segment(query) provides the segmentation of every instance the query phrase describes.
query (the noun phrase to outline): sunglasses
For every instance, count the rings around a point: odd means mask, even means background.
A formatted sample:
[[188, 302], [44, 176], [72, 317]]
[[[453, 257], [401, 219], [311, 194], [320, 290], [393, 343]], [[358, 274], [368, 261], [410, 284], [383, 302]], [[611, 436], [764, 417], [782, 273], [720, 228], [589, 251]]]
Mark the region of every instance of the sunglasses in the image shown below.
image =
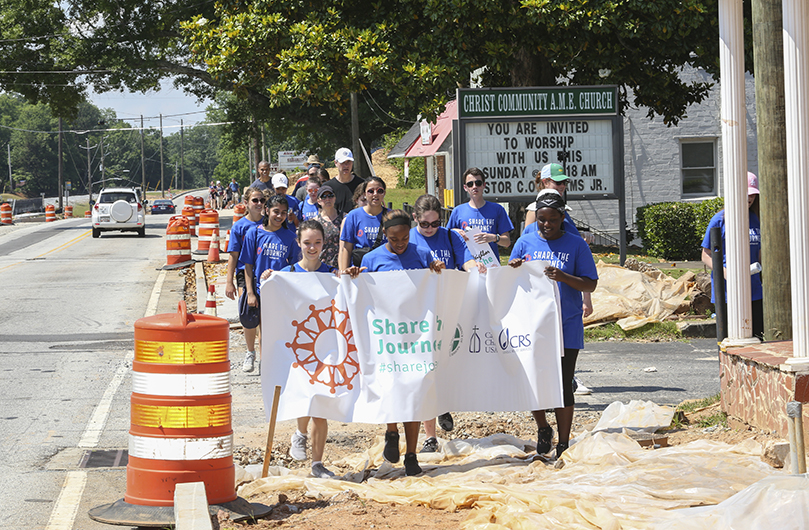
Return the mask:
[[434, 228], [438, 228], [441, 224], [441, 220], [437, 220], [432, 222], [420, 221], [418, 223], [421, 228], [426, 229], [430, 227]]
[[478, 187], [482, 187], [484, 183], [483, 182], [482, 180], [474, 180], [466, 183], [465, 185], [467, 188]]
[[266, 199], [264, 198], [254, 198], [250, 200], [253, 203], [265, 203]]
[[382, 188], [371, 188], [373, 189], [368, 189], [366, 190], [366, 194], [384, 194], [386, 190]]
[[320, 198], [325, 199], [335, 198], [334, 197], [336, 196], [332, 193], [324, 193], [320, 195]]

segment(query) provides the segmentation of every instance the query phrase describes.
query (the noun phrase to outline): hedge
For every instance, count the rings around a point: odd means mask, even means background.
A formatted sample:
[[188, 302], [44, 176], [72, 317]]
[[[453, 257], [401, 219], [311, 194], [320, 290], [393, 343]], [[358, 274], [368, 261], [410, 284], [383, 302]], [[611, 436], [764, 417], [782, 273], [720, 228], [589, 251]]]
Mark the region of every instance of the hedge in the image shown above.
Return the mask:
[[699, 260], [701, 253], [701, 243], [710, 220], [714, 214], [723, 208], [723, 198], [716, 198], [697, 203], [670, 202], [651, 204], [637, 208], [637, 221], [638, 237], [642, 240], [645, 251], [650, 255], [668, 260]]

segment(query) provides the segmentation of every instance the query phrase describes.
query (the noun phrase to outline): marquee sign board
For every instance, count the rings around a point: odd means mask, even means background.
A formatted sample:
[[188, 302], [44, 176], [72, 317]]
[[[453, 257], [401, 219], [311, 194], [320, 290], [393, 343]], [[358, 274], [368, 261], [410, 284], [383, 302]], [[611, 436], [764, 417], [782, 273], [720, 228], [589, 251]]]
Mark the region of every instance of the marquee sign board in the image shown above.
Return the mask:
[[486, 198], [495, 201], [533, 201], [536, 195], [533, 179], [547, 163], [561, 163], [570, 179], [567, 191], [568, 200], [616, 199], [622, 195], [623, 175], [623, 123], [618, 111], [617, 86], [596, 86], [592, 87], [561, 87], [482, 89], [458, 89], [458, 118], [453, 136], [459, 139], [455, 167], [456, 200], [461, 201], [463, 186], [461, 176], [468, 167], [479, 167], [486, 176]]

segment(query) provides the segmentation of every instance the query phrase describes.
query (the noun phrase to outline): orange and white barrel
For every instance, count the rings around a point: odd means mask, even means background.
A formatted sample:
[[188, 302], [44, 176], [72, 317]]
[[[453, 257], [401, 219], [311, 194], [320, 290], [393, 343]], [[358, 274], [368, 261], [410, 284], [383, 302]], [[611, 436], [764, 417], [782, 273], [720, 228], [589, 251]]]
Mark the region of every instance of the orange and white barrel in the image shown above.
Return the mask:
[[196, 236], [196, 217], [194, 208], [191, 206], [184, 206], [181, 213], [188, 220], [189, 224], [189, 232], [191, 236]]
[[191, 240], [188, 219], [183, 216], [172, 216], [169, 220], [166, 233], [166, 241], [167, 265], [175, 265], [181, 263], [191, 261]]
[[74, 217], [73, 216], [73, 208], [75, 208], [71, 205], [66, 205], [65, 208], [64, 213], [64, 217], [65, 219]]
[[45, 209], [46, 214], [45, 219], [46, 222], [51, 222], [56, 221], [55, 206], [53, 205], [47, 205]]
[[195, 211], [196, 225], [198, 226], [200, 222], [200, 216], [201, 212], [205, 209], [204, 204], [204, 199], [201, 197], [193, 197], [193, 207]]
[[12, 209], [11, 205], [7, 203], [3, 203], [0, 207], [0, 224], [6, 224], [10, 225], [13, 223], [12, 218]]
[[131, 416], [125, 502], [136, 505], [157, 506], [172, 506], [176, 483], [204, 482], [208, 504], [221, 504], [236, 500], [235, 469], [232, 455], [233, 441], [230, 383], [229, 341], [229, 324], [227, 320], [211, 316], [188, 313], [184, 302], [180, 301], [176, 314], [163, 314], [139, 319], [135, 324], [135, 354], [132, 370]]
[[214, 230], [219, 228], [219, 213], [215, 210], [209, 209], [203, 211], [200, 215], [200, 222], [198, 226], [198, 245], [197, 252], [207, 254], [209, 250], [213, 237]]
[[86, 218], [90, 218], [92, 217], [91, 210], [88, 209], [85, 213], [84, 217]]
[[234, 206], [234, 210], [232, 223], [234, 224], [240, 219], [244, 217], [246, 213], [246, 207], [243, 203], [239, 203]]

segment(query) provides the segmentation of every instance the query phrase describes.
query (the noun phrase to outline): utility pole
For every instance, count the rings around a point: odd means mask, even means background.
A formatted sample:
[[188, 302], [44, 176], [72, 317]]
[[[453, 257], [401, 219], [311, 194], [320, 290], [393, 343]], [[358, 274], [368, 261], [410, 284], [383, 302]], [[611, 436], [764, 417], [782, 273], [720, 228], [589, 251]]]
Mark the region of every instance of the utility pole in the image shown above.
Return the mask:
[[142, 181], [141, 185], [143, 197], [145, 199], [147, 190], [146, 183], [145, 168], [144, 145], [144, 126], [143, 115], [140, 115], [141, 126], [140, 129], [140, 137], [141, 159], [142, 177]]
[[61, 116], [58, 120], [58, 125], [59, 129], [58, 136], [58, 180], [59, 202], [58, 200], [59, 208], [64, 212], [63, 208], [64, 206], [62, 198], [64, 194], [63, 187], [63, 182], [62, 145], [63, 133], [62, 125], [62, 120]]
[[87, 154], [87, 166], [88, 188], [88, 195], [90, 203], [92, 204], [93, 193], [92, 190], [92, 182], [91, 161], [90, 154], [89, 133], [86, 139], [87, 148], [86, 146]]
[[12, 193], [14, 189], [12, 174], [11, 158], [10, 151], [10, 142], [7, 146], [8, 152], [8, 163], [9, 175], [10, 189]]
[[181, 119], [181, 150], [180, 173], [180, 189], [185, 190], [184, 181], [184, 135], [183, 120]]
[[99, 145], [100, 145], [101, 159], [101, 168], [102, 184], [102, 188], [106, 187], [105, 171], [104, 156], [103, 135], [103, 131], [102, 133]]
[[758, 143], [758, 173], [761, 192], [759, 198], [762, 246], [764, 335], [766, 340], [792, 340], [792, 314], [789, 219], [788, 209], [784, 207], [788, 203], [787, 148], [785, 102], [782, 0], [754, 0], [752, 4], [754, 57], [756, 82], [755, 87], [757, 131]]
[[163, 135], [162, 112], [160, 115], [160, 158], [161, 190], [161, 197], [165, 198], [164, 181], [164, 170], [163, 147]]
[[363, 179], [366, 175], [364, 158], [360, 146], [359, 127], [358, 106], [357, 93], [353, 91], [350, 96], [351, 120], [352, 150], [354, 157], [354, 164], [353, 168], [355, 173]]

